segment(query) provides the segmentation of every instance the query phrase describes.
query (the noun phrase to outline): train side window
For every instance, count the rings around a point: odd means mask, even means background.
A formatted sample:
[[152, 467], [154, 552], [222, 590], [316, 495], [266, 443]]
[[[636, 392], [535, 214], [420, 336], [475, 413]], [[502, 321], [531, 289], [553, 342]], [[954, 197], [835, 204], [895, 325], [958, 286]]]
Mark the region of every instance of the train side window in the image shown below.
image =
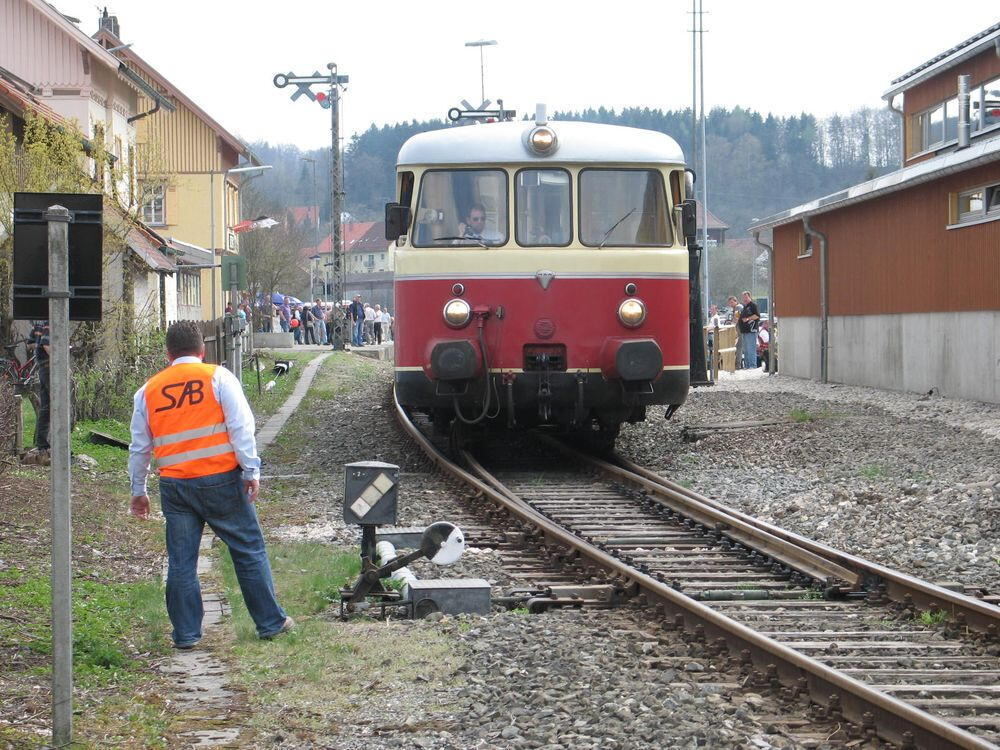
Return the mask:
[[522, 169], [515, 175], [516, 189], [515, 203], [516, 219], [516, 240], [519, 246], [568, 246], [572, 237], [572, 210], [571, 181], [569, 172], [563, 169]]
[[672, 226], [669, 219], [666, 192], [662, 173], [654, 169], [586, 169], [580, 172], [580, 238], [584, 245], [600, 247], [609, 246], [634, 246], [665, 247], [673, 244]]
[[404, 206], [411, 206], [414, 186], [414, 173], [410, 171], [406, 171], [399, 174], [399, 203]]
[[428, 170], [422, 176], [417, 209], [414, 216], [413, 243], [416, 247], [446, 247], [450, 245], [468, 247], [492, 247], [506, 244], [509, 235], [507, 172], [497, 169], [455, 169], [451, 170]]

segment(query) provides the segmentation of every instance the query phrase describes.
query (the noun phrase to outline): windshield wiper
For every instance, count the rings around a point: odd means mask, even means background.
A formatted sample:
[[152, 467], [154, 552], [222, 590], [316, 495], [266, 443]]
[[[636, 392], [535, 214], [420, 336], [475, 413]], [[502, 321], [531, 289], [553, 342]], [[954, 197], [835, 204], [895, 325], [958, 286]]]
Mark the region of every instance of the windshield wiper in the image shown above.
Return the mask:
[[632, 207], [628, 212], [612, 225], [604, 236], [599, 246], [600, 250], [604, 245], [612, 233], [616, 228], [636, 211], [636, 207]]
[[433, 239], [434, 242], [447, 241], [455, 241], [455, 240], [475, 243], [482, 247], [486, 248], [489, 247], [482, 238], [472, 237], [446, 236], [444, 237], [438, 237]]

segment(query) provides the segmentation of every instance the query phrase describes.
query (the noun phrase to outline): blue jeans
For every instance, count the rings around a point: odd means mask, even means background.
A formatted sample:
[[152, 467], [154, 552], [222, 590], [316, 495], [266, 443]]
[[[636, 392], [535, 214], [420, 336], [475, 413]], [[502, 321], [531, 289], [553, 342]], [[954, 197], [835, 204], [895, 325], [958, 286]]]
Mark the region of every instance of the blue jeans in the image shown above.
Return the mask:
[[757, 340], [757, 332], [749, 332], [747, 333], [740, 333], [740, 338], [742, 343], [744, 362], [744, 367], [748, 369], [754, 369], [758, 367], [756, 346]]
[[364, 328], [365, 322], [363, 317], [355, 321], [353, 328], [353, 344], [356, 346], [361, 346], [364, 342]]
[[268, 637], [280, 631], [287, 616], [276, 600], [270, 566], [261, 529], [253, 505], [246, 500], [241, 469], [192, 479], [160, 478], [161, 507], [166, 521], [166, 542], [168, 557], [168, 570], [166, 586], [166, 606], [173, 628], [173, 642], [181, 646], [197, 643], [202, 637], [203, 606], [197, 568], [201, 538], [205, 522], [228, 547], [245, 603], [260, 637]]

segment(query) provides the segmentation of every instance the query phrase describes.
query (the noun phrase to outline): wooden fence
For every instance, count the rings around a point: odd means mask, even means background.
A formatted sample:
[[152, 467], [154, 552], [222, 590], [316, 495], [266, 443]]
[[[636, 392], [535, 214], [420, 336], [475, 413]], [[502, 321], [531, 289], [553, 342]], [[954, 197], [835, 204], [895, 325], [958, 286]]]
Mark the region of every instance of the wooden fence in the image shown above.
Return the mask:
[[713, 341], [714, 360], [709, 367], [714, 381], [715, 375], [719, 370], [730, 372], [735, 372], [736, 366], [738, 335], [735, 325], [724, 325], [713, 329], [705, 328], [703, 332], [706, 352], [712, 351], [708, 345], [710, 334]]

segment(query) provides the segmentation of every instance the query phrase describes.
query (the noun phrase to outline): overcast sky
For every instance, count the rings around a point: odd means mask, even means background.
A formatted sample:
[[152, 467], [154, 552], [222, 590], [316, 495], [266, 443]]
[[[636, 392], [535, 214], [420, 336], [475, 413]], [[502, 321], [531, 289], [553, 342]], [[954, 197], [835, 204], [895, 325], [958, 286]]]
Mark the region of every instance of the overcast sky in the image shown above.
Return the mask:
[[[495, 39], [499, 45], [485, 49], [486, 96], [520, 112], [533, 112], [535, 102], [546, 102], [550, 110], [577, 110], [588, 106], [682, 108], [691, 104], [691, 0], [584, 2], [506, 0], [489, 2], [362, 0], [346, 1], [174, 0], [168, 4], [139, 0], [112, 0], [108, 10], [118, 16], [124, 41], [230, 131], [247, 140], [291, 143], [305, 149], [329, 145], [329, 115], [316, 103], [288, 98], [293, 89], [276, 89], [271, 82], [275, 73], [309, 74], [335, 61], [351, 79], [344, 100], [342, 132], [354, 133], [371, 125], [441, 117], [461, 99], [480, 103], [480, 51], [463, 46], [468, 40]], [[908, 0], [705, 0], [705, 98], [708, 106], [742, 106], [776, 114], [848, 112], [862, 106], [884, 107], [880, 97], [892, 79], [999, 21], [995, 3], [979, 1], [927, 8]], [[65, 14], [79, 18], [84, 32], [96, 31], [99, 12], [93, 0], [50, 0]]]

